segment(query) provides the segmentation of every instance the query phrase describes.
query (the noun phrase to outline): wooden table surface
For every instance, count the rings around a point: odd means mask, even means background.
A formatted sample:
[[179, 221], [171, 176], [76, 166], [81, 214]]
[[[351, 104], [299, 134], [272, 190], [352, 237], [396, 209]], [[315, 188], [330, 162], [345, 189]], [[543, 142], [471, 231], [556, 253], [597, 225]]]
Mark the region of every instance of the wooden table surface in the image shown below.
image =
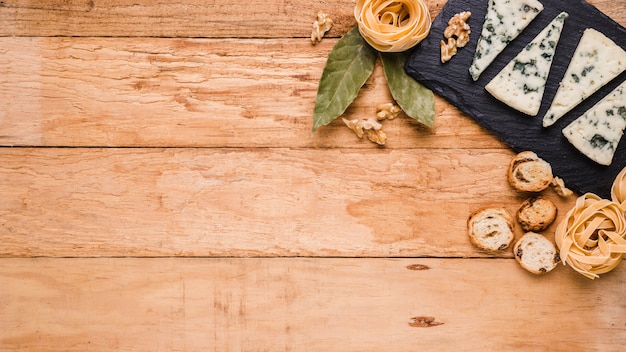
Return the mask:
[[[528, 195], [514, 192], [506, 182], [506, 167], [514, 152], [438, 96], [434, 128], [424, 128], [405, 116], [384, 123], [389, 140], [385, 148], [357, 138], [338, 120], [311, 135], [313, 106], [320, 76], [330, 49], [354, 24], [354, 1], [253, 0], [231, 1], [1, 0], [0, 13], [0, 350], [13, 351], [355, 351], [500, 350], [621, 351], [626, 343], [626, 264], [592, 282], [562, 264], [546, 276], [535, 276], [520, 268], [509, 250], [493, 254], [474, 249], [466, 235], [466, 220], [471, 211], [486, 205], [503, 206], [513, 212]], [[379, 65], [345, 115], [348, 119], [374, 116], [376, 104], [392, 101]], [[336, 24], [319, 45], [312, 45], [309, 38], [317, 10], [326, 11]], [[626, 5], [623, 0], [591, 0], [593, 5], [626, 26]], [[544, 192], [559, 205], [559, 221], [576, 200]], [[447, 0], [428, 0], [434, 18]], [[553, 240], [554, 225], [544, 233]]]

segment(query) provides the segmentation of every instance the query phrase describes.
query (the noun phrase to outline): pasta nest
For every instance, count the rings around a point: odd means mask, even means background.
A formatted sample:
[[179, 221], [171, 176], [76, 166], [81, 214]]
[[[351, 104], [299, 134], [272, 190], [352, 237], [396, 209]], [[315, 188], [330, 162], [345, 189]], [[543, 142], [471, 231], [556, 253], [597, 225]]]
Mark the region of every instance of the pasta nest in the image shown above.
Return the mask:
[[611, 189], [612, 200], [603, 199], [592, 193], [588, 193], [578, 198], [575, 205], [557, 227], [555, 233], [555, 242], [560, 251], [560, 257], [564, 264], [569, 264], [574, 270], [591, 279], [596, 278], [601, 274], [611, 271], [622, 261], [622, 257], [626, 252], [626, 167], [617, 177]]
[[415, 46], [428, 35], [431, 25], [431, 17], [427, 6], [423, 0], [401, 0], [397, 1], [381, 0], [358, 0], [354, 12], [360, 33], [363, 37], [372, 47], [381, 52], [403, 52]]

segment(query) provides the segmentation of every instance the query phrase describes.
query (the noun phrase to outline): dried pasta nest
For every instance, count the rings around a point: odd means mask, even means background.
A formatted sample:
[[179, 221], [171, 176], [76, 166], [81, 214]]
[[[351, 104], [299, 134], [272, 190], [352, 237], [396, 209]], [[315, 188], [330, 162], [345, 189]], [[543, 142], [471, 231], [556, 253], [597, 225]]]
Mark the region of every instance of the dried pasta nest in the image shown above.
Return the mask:
[[571, 209], [557, 227], [555, 234], [555, 242], [560, 251], [560, 256], [563, 263], [568, 265], [581, 274], [591, 279], [597, 278], [601, 274], [611, 271], [622, 261], [622, 257], [626, 250], [626, 221], [625, 216], [626, 208], [614, 201], [601, 198], [594, 194], [588, 193], [577, 199], [575, 206]]
[[358, 0], [355, 9], [354, 14], [360, 32], [364, 39], [375, 49], [382, 52], [403, 52], [416, 45], [428, 35], [431, 25], [431, 17], [427, 6], [423, 0], [400, 0], [396, 1], [382, 0]]

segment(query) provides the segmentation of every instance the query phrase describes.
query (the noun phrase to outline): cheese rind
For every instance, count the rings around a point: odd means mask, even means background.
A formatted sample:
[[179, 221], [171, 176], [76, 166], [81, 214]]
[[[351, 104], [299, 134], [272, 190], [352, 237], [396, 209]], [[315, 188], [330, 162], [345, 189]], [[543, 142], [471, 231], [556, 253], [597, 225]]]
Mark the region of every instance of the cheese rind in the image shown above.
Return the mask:
[[625, 81], [604, 98], [586, 112], [563, 129], [562, 133], [574, 147], [592, 160], [602, 165], [611, 165], [615, 152], [626, 127], [626, 81]]
[[536, 116], [539, 110], [544, 93], [546, 83], [553, 60], [554, 54], [563, 28], [564, 22], [568, 17], [568, 13], [562, 12], [549, 24], [513, 59], [486, 85], [485, 89], [494, 97], [513, 108], [530, 116]]
[[543, 126], [547, 128], [576, 106], [620, 74], [626, 69], [626, 51], [600, 32], [589, 27], [584, 31], [582, 36], [561, 82], [551, 105], [543, 119]]
[[543, 5], [538, 0], [490, 0], [481, 32], [469, 72], [475, 82], [482, 73], [504, 49], [507, 45], [521, 33], [526, 27], [543, 9]]

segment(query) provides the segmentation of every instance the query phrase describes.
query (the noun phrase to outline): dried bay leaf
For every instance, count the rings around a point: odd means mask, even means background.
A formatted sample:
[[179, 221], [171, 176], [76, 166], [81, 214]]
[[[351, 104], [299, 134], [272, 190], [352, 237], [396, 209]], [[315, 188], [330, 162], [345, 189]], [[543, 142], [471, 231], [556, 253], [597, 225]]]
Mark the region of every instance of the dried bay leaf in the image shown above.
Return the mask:
[[385, 76], [392, 96], [397, 103], [408, 116], [429, 127], [432, 127], [434, 123], [435, 111], [434, 95], [432, 91], [427, 88], [406, 73], [403, 67], [410, 52], [402, 52], [400, 53], [380, 53], [382, 63]]
[[339, 40], [330, 52], [319, 83], [313, 116], [314, 121], [313, 132], [320, 126], [326, 125], [344, 113], [357, 96], [360, 89], [373, 72], [377, 56], [377, 51], [367, 44], [360, 34], [356, 26]]

